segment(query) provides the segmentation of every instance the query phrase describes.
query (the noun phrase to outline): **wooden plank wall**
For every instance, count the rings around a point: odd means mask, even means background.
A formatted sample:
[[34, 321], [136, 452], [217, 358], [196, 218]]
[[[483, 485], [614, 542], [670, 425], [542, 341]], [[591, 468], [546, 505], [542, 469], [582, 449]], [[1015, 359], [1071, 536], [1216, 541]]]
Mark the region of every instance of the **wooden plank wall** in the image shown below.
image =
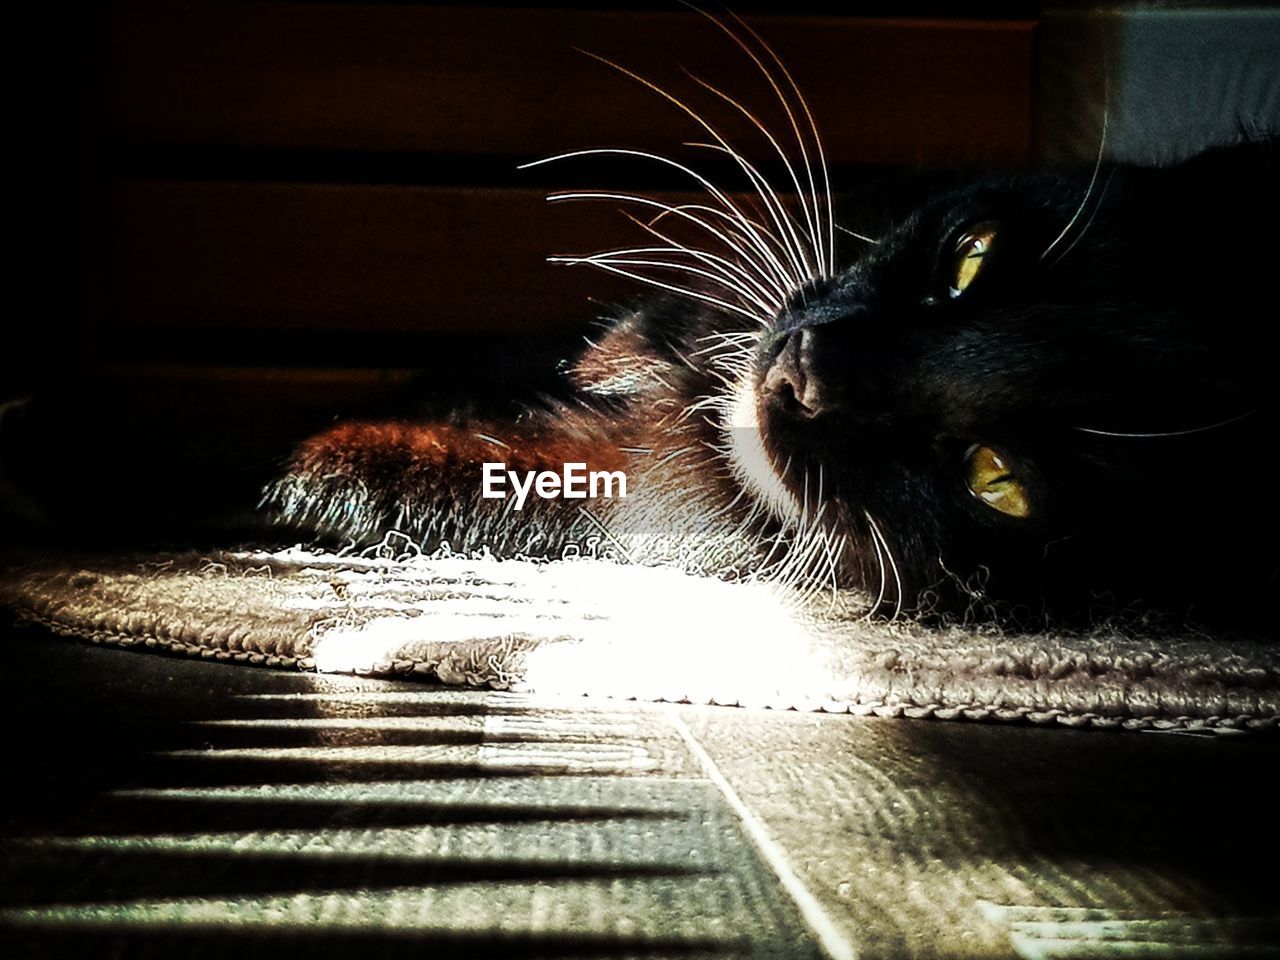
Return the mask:
[[[83, 239], [77, 268], [67, 272], [68, 292], [45, 327], [58, 355], [75, 355], [90, 366], [127, 364], [132, 376], [149, 365], [417, 366], [437, 335], [541, 334], [574, 329], [635, 289], [595, 271], [550, 267], [547, 254], [600, 249], [639, 237], [616, 211], [596, 206], [548, 207], [542, 197], [552, 188], [619, 185], [665, 194], [688, 184], [658, 167], [599, 160], [519, 172], [518, 164], [555, 152], [604, 145], [653, 150], [686, 160], [700, 132], [679, 110], [581, 51], [613, 58], [688, 96], [701, 93], [683, 69], [725, 87], [779, 129], [786, 125], [746, 57], [708, 21], [676, 4], [477, 5], [123, 0], [83, 16], [81, 186], [76, 198]], [[756, 3], [749, 21], [774, 45], [808, 96], [839, 178], [869, 165], [948, 161], [1018, 162], [1029, 155], [1034, 19], [885, 18], [789, 13], [789, 3]], [[703, 91], [699, 100], [733, 133], [748, 129]]]
[[[637, 237], [611, 209], [547, 207], [541, 198], [548, 187], [617, 180], [651, 190], [684, 186], [661, 171], [603, 160], [521, 175], [516, 165], [553, 152], [611, 144], [687, 156], [679, 145], [700, 133], [681, 112], [579, 50], [614, 58], [686, 93], [698, 91], [680, 67], [722, 84], [748, 103], [770, 104], [748, 61], [716, 28], [691, 12], [347, 3], [179, 3], [120, 2], [106, 21], [105, 133], [108, 167], [102, 261], [109, 264], [96, 319], [105, 335], [157, 359], [191, 355], [182, 342], [221, 332], [278, 331], [354, 336], [561, 329], [599, 310], [588, 299], [623, 295], [625, 288], [591, 271], [557, 269], [542, 262], [546, 254], [603, 247]], [[822, 124], [829, 157], [835, 167], [945, 160], [1017, 161], [1027, 155], [1031, 133], [1031, 22], [761, 15], [752, 20], [789, 64]]]

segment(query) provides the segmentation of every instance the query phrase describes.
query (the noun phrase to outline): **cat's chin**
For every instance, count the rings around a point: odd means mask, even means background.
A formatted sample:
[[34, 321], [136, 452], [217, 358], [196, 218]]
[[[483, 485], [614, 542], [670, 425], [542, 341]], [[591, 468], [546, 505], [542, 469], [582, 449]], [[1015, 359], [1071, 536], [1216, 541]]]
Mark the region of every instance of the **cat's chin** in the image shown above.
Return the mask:
[[747, 372], [739, 380], [726, 407], [725, 430], [730, 465], [735, 479], [778, 520], [787, 524], [799, 523], [802, 516], [801, 503], [783, 481], [780, 471], [766, 445], [759, 395], [753, 374]]

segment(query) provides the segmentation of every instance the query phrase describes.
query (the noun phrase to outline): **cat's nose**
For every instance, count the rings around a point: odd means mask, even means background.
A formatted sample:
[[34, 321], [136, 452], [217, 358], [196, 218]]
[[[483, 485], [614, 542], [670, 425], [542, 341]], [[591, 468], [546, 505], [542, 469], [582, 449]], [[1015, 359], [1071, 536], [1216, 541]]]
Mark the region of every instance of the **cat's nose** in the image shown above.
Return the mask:
[[815, 335], [813, 329], [805, 328], [790, 333], [781, 349], [775, 355], [766, 372], [761, 385], [762, 396], [770, 404], [791, 415], [810, 419], [818, 416], [828, 409], [829, 399], [820, 379], [813, 372], [813, 361]]

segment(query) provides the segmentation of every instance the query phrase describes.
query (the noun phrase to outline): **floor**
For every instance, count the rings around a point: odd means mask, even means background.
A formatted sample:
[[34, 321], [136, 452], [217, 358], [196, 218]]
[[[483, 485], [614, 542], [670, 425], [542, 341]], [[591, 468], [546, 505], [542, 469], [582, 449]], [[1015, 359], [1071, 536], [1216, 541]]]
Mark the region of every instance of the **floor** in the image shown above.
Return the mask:
[[560, 701], [408, 683], [281, 672], [92, 647], [27, 632], [6, 631], [3, 709], [10, 740], [0, 830], [0, 949], [6, 957], [644, 957], [1204, 957], [1276, 955], [1280, 924], [1275, 900], [1277, 737], [1104, 732], [582, 700]]

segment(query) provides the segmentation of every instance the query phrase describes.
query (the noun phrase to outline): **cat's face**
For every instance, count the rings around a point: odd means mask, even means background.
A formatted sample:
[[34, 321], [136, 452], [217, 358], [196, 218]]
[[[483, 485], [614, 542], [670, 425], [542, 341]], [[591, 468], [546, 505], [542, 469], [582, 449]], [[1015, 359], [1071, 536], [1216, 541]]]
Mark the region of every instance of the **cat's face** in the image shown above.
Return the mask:
[[1240, 342], [1206, 314], [1205, 299], [1222, 307], [1231, 297], [1205, 291], [1228, 278], [1207, 276], [1214, 255], [1198, 252], [1209, 237], [1173, 230], [1161, 198], [1139, 177], [1121, 171], [1101, 198], [1099, 185], [1041, 176], [988, 180], [944, 192], [910, 212], [843, 270], [794, 297], [762, 340], [735, 400], [735, 427], [760, 430], [760, 461], [740, 473], [781, 516], [814, 518], [846, 542], [840, 573], [896, 608], [928, 605], [931, 592], [952, 601], [976, 590], [1010, 604], [1079, 608], [1106, 594], [1122, 602], [1143, 596], [1177, 555], [1192, 565], [1247, 504], [1227, 502], [1240, 466], [1232, 460], [1233, 429], [1199, 430], [1246, 413], [1259, 402], [1240, 359]]
[[[767, 512], [766, 558], [788, 536], [783, 581], [819, 579], [863, 588], [890, 610], [962, 605], [979, 597], [1037, 613], [1140, 604], [1166, 606], [1229, 605], [1280, 583], [1271, 540], [1278, 514], [1269, 474], [1252, 459], [1276, 429], [1273, 274], [1280, 259], [1275, 141], [1260, 138], [1165, 169], [1114, 168], [1100, 162], [1080, 174], [986, 177], [929, 191], [885, 225], [870, 227], [857, 208], [838, 215], [818, 123], [780, 57], [741, 19], [707, 18], [741, 50], [770, 91], [760, 112], [695, 77], [698, 97], [755, 128], [763, 166], [694, 103], [614, 64], [693, 121], [701, 139], [685, 146], [722, 160], [740, 186], [726, 189], [684, 163], [641, 151], [601, 147], [562, 155], [642, 158], [689, 178], [705, 195], [693, 204], [619, 192], [554, 194], [556, 200], [607, 200], [631, 205], [644, 245], [551, 259], [620, 273], [666, 291], [667, 297], [631, 312], [574, 369], [575, 384], [592, 394], [633, 400], [626, 413], [675, 431], [667, 457], [709, 450], [710, 487], [747, 511], [734, 536]], [[729, 509], [712, 497], [711, 540]], [[688, 424], [704, 419], [712, 434], [689, 442]]]

